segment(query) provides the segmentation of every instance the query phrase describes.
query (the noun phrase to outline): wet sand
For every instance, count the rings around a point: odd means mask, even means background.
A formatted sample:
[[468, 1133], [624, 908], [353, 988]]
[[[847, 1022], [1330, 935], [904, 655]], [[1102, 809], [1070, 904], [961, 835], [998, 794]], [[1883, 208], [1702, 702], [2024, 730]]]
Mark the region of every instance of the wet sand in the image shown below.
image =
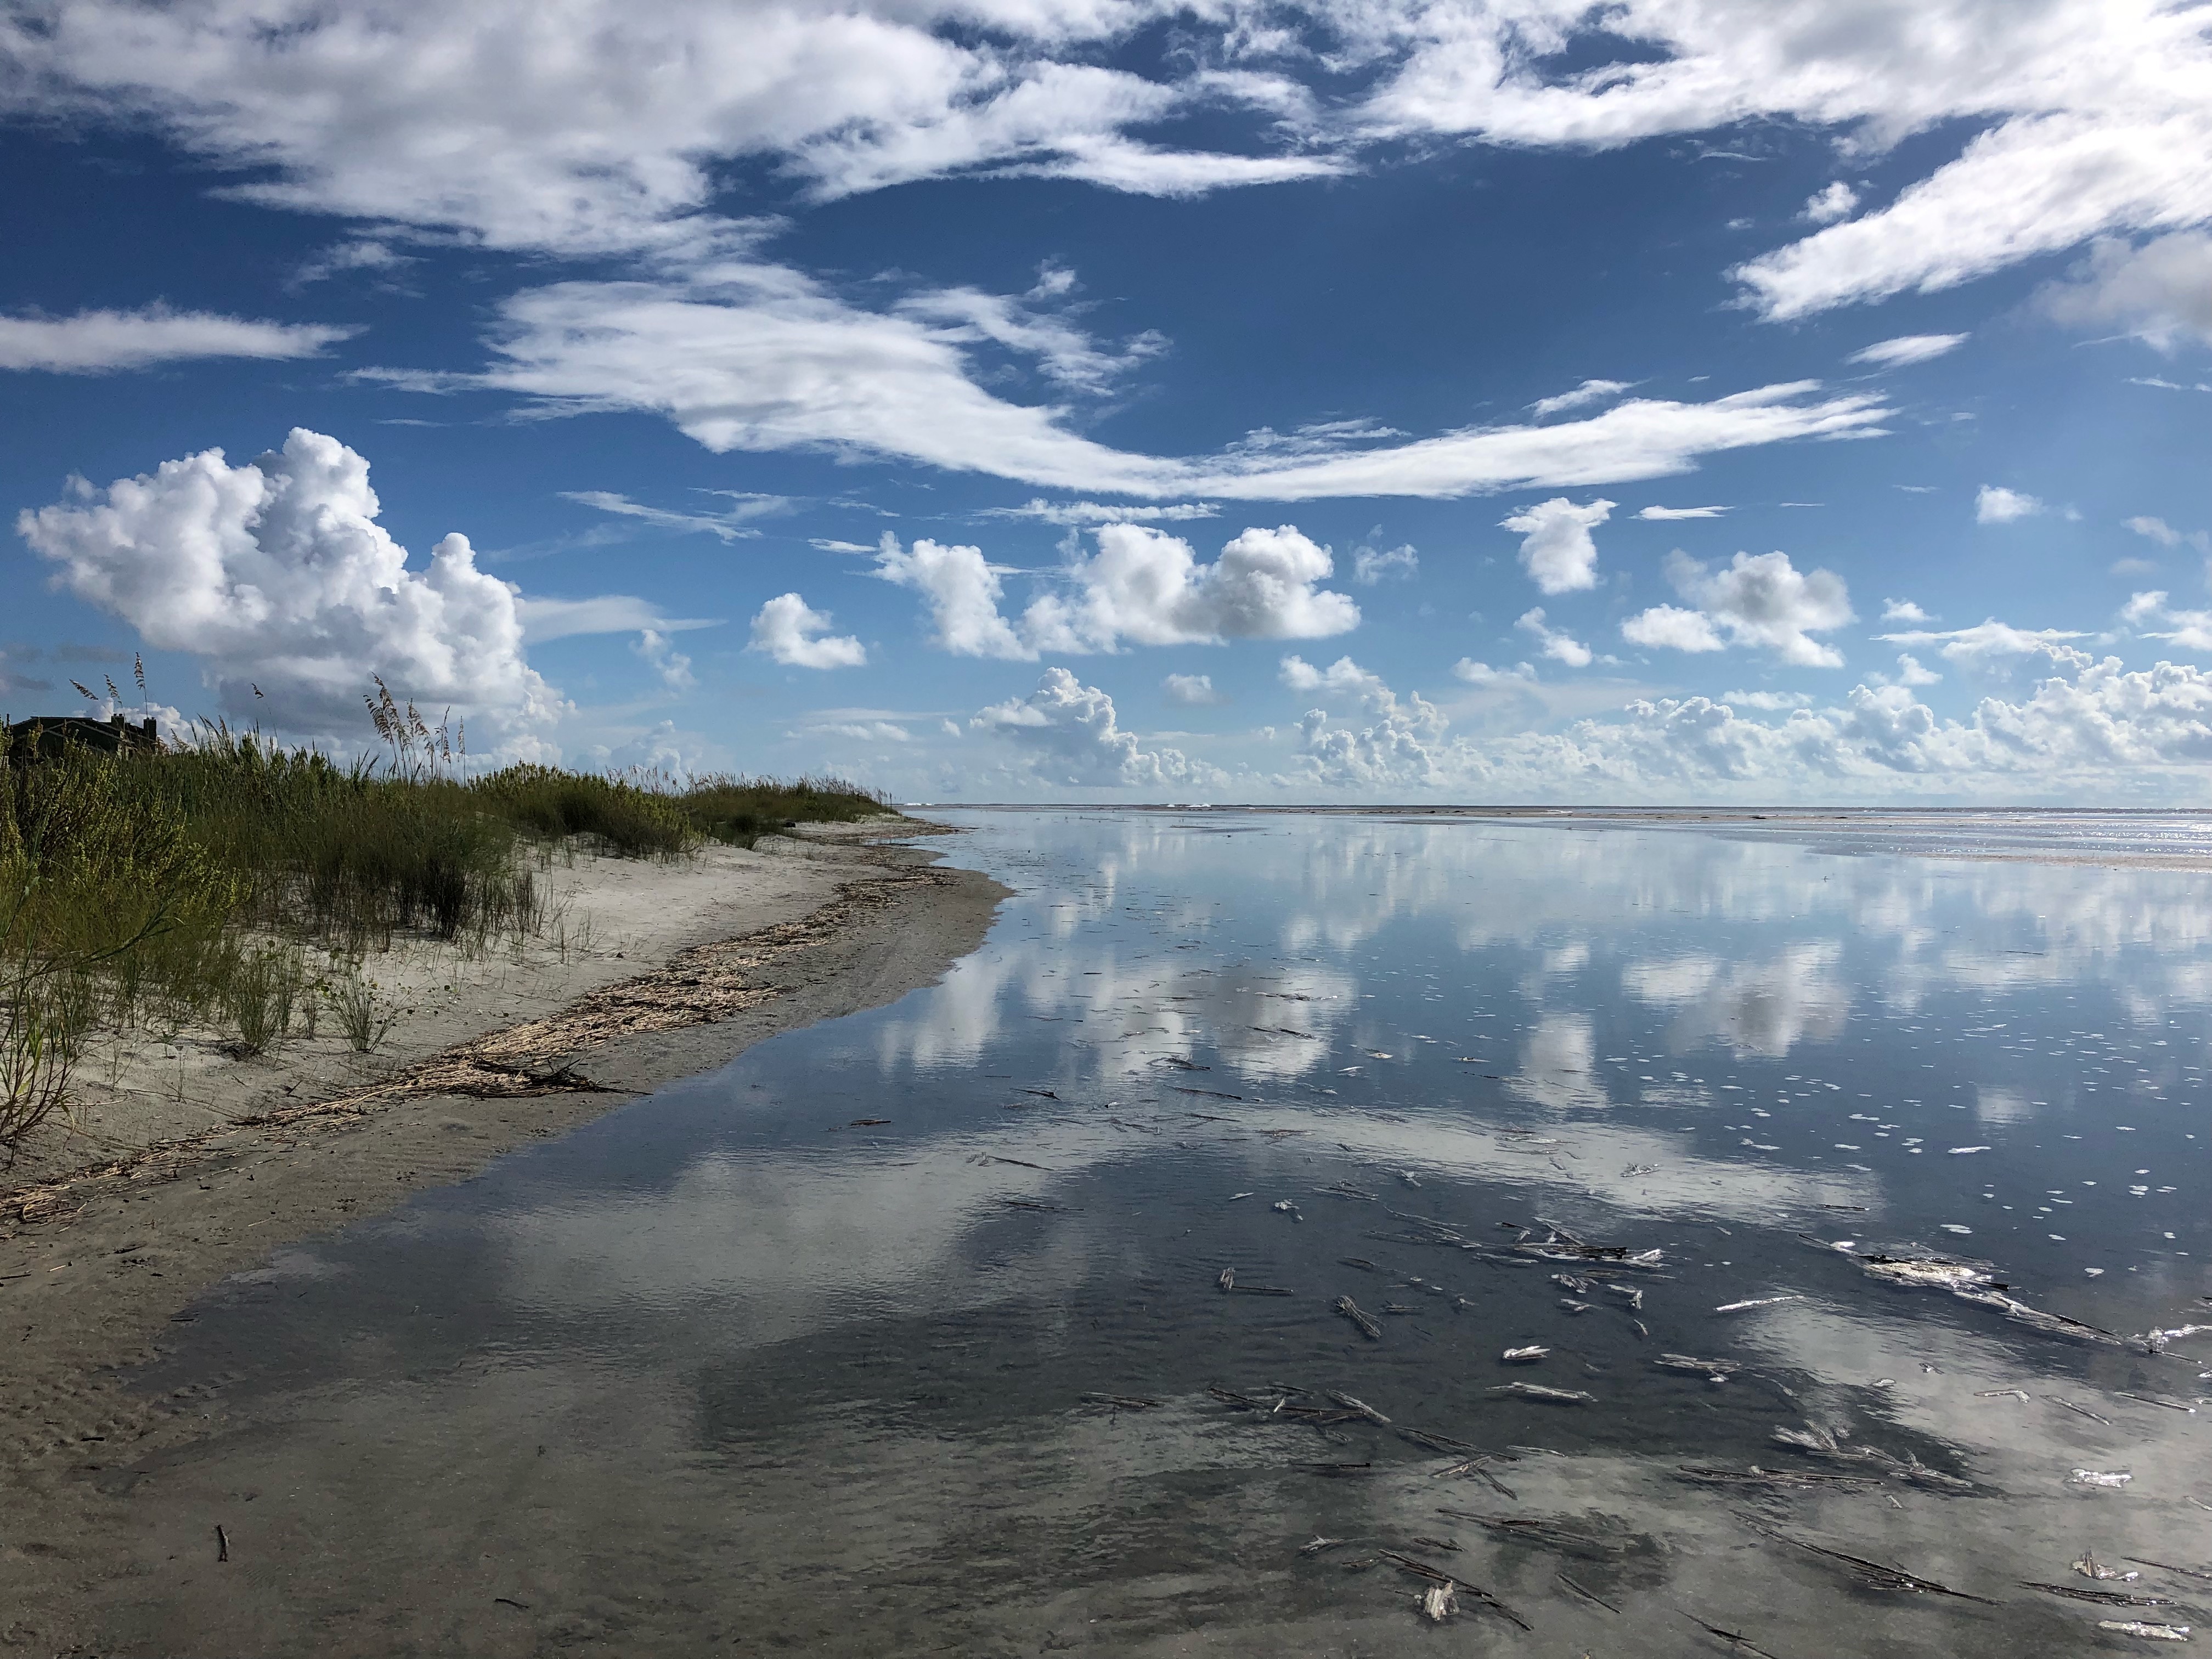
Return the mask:
[[[466, 999], [453, 998], [403, 1034], [371, 1075], [266, 1064], [228, 1096], [210, 1087], [167, 1119], [143, 1108], [132, 1120], [137, 1136], [98, 1163], [30, 1158], [0, 1193], [0, 1651], [225, 1653], [300, 1651], [282, 1629], [208, 1639], [191, 1623], [151, 1630], [112, 1613], [142, 1599], [131, 1583], [151, 1563], [126, 1548], [136, 1468], [222, 1436], [224, 1413], [204, 1401], [150, 1398], [125, 1376], [159, 1359], [192, 1301], [295, 1241], [319, 1237], [385, 1212], [421, 1188], [465, 1180], [507, 1151], [566, 1131], [644, 1091], [714, 1068], [772, 1034], [888, 1002], [935, 979], [981, 941], [1005, 889], [974, 872], [936, 866], [935, 855], [831, 834], [746, 861], [770, 871], [749, 884], [733, 859], [708, 866], [722, 890], [684, 891], [656, 930], [634, 908], [600, 923], [599, 957], [574, 963], [564, 1006], [550, 1006], [544, 972], [526, 1000], [505, 985], [474, 1006], [501, 1002], [536, 1018], [471, 1030]], [[701, 889], [696, 870], [664, 868], [664, 878]]]

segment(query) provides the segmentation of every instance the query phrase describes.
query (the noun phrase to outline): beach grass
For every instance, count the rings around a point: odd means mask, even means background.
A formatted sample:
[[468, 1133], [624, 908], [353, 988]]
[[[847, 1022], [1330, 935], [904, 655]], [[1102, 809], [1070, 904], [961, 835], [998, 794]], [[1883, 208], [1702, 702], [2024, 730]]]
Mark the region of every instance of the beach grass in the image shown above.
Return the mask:
[[98, 1030], [216, 1029], [240, 1057], [261, 1053], [328, 1005], [356, 1048], [374, 1047], [374, 1017], [353, 993], [362, 957], [404, 935], [478, 950], [538, 933], [548, 918], [544, 868], [555, 852], [665, 860], [687, 856], [706, 838], [750, 848], [762, 835], [805, 822], [848, 822], [890, 811], [879, 796], [840, 781], [591, 775], [532, 763], [466, 776], [451, 749], [435, 742], [390, 743], [390, 756], [344, 763], [321, 751], [206, 726], [188, 743], [109, 751], [82, 744], [13, 745], [0, 785], [0, 1148], [9, 1147], [66, 1103], [72, 1068]]

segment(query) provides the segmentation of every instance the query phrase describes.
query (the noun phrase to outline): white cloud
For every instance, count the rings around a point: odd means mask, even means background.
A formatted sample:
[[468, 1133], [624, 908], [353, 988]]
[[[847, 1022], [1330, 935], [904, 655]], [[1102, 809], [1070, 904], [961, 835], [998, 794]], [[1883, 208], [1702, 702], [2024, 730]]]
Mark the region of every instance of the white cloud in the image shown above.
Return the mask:
[[1924, 667], [1911, 653], [1900, 653], [1895, 683], [1906, 687], [1921, 687], [1940, 683], [1942, 677]]
[[2212, 343], [2212, 235], [2195, 231], [2170, 234], [2136, 247], [2118, 240], [2100, 240], [2068, 281], [2046, 287], [2037, 297], [2045, 312], [2061, 322], [2124, 329], [2163, 351], [2172, 352], [2185, 343]]
[[833, 553], [872, 555], [878, 551], [877, 545], [832, 538], [810, 538], [809, 544], [818, 550]]
[[1402, 544], [1394, 549], [1381, 550], [1364, 545], [1354, 550], [1352, 580], [1356, 584], [1372, 586], [1390, 577], [1410, 579], [1417, 574], [1419, 566], [1418, 551], [1410, 544]]
[[1210, 706], [1225, 703], [1229, 699], [1215, 689], [1209, 675], [1175, 673], [1165, 676], [1162, 687], [1172, 702], [1188, 706]]
[[878, 576], [921, 592], [931, 615], [933, 644], [953, 654], [1033, 661], [1037, 652], [1018, 635], [997, 608], [1003, 592], [1000, 569], [988, 564], [979, 548], [967, 545], [947, 546], [927, 538], [915, 540], [910, 550], [902, 548], [896, 538], [886, 531], [877, 552]]
[[1766, 712], [1785, 711], [1810, 707], [1814, 700], [1807, 694], [1766, 691], [1749, 691], [1738, 690], [1723, 692], [1718, 701], [1732, 707], [1742, 707]]
[[1621, 625], [1622, 636], [1631, 643], [1652, 648], [1664, 648], [1692, 653], [1716, 652], [1725, 648], [1725, 642], [1712, 621], [1701, 611], [1662, 604], [1626, 619]]
[[2123, 526], [2162, 546], [2170, 549], [2186, 544], [2199, 553], [2212, 556], [2212, 533], [2201, 530], [2187, 532], [2179, 532], [2161, 519], [2151, 516], [2137, 516], [2123, 520]]
[[668, 691], [679, 694], [695, 689], [696, 682], [690, 657], [674, 649], [666, 635], [653, 628], [642, 630], [633, 648], [651, 666]]
[[813, 611], [797, 592], [787, 592], [768, 600], [752, 621], [750, 649], [763, 652], [781, 665], [821, 670], [861, 666], [866, 662], [866, 649], [857, 638], [828, 634], [833, 620], [829, 613]]
[[2027, 517], [2039, 515], [2047, 510], [2045, 503], [2035, 496], [2002, 487], [1984, 484], [1978, 490], [1976, 498], [1976, 522], [1983, 524], [1998, 524], [2013, 522]]
[[1468, 658], [1463, 658], [1453, 665], [1451, 671], [1455, 677], [1476, 686], [1494, 686], [1510, 684], [1533, 682], [1536, 677], [1531, 665], [1524, 662], [1510, 668], [1501, 668]]
[[1907, 335], [1879, 341], [1850, 355], [1846, 362], [1884, 368], [1901, 367], [1923, 362], [1949, 354], [1969, 337], [1966, 333]]
[[1724, 515], [1734, 509], [1727, 506], [1703, 506], [1676, 507], [1651, 505], [1639, 509], [1635, 517], [1641, 520], [1663, 522], [1711, 519]]
[[572, 636], [653, 630], [668, 633], [714, 625], [708, 619], [669, 619], [652, 603], [631, 595], [605, 595], [575, 600], [518, 595], [514, 604], [526, 643], [535, 644]]
[[130, 623], [149, 646], [200, 656], [225, 708], [288, 732], [362, 736], [367, 727], [360, 701], [375, 674], [398, 696], [465, 716], [484, 748], [529, 758], [545, 752], [541, 731], [561, 714], [559, 697], [524, 659], [524, 606], [517, 588], [477, 569], [466, 537], [450, 534], [437, 544], [427, 570], [408, 569], [406, 551], [375, 521], [381, 509], [363, 457], [331, 438], [295, 428], [281, 450], [234, 468], [218, 448], [162, 464], [155, 473], [118, 481], [100, 493], [78, 480], [74, 501], [19, 515], [17, 529], [73, 595]]
[[1286, 686], [1354, 705], [1367, 724], [1333, 725], [1324, 709], [1310, 709], [1300, 720], [1297, 783], [1346, 790], [1431, 786], [1441, 777], [1432, 748], [1443, 735], [1448, 723], [1442, 713], [1415, 692], [1402, 704], [1386, 683], [1346, 656], [1322, 671], [1293, 655], [1284, 658], [1280, 675]]
[[1188, 543], [1162, 532], [1135, 525], [1108, 525], [1096, 530], [1097, 554], [1073, 561], [1060, 575], [1072, 592], [1042, 595], [1024, 614], [1022, 635], [1042, 650], [1113, 652], [1125, 641], [1141, 645], [1218, 643], [1228, 639], [1300, 639], [1328, 637], [1357, 627], [1360, 612], [1349, 597], [1315, 587], [1334, 572], [1330, 553], [1291, 526], [1247, 529], [1225, 544], [1217, 562], [1200, 565]]
[[1310, 692], [1317, 691], [1376, 706], [1392, 696], [1382, 678], [1359, 666], [1349, 655], [1342, 657], [1325, 670], [1316, 667], [1295, 653], [1284, 656], [1278, 668], [1282, 683], [1293, 690]]
[[372, 237], [353, 237], [337, 243], [306, 259], [294, 271], [285, 286], [295, 290], [348, 271], [394, 270], [417, 263], [414, 257], [402, 254], [383, 240]]
[[1569, 667], [1578, 668], [1589, 666], [1594, 656], [1588, 647], [1563, 631], [1555, 629], [1547, 625], [1545, 611], [1539, 607], [1531, 609], [1517, 619], [1516, 627], [1535, 635], [1541, 642], [1542, 654]]
[[708, 514], [684, 513], [635, 502], [619, 493], [602, 490], [559, 491], [562, 498], [612, 514], [636, 519], [660, 528], [681, 532], [702, 532], [715, 535], [726, 544], [742, 538], [758, 537], [762, 532], [750, 525], [750, 520], [789, 511], [793, 503], [784, 496], [720, 491], [714, 493], [732, 496], [738, 504], [725, 512]]
[[1601, 497], [1578, 507], [1564, 495], [1527, 507], [1501, 521], [1502, 527], [1524, 537], [1519, 556], [1522, 567], [1540, 592], [1549, 596], [1595, 587], [1597, 551], [1590, 531], [1609, 517], [1614, 503]]
[[1595, 404], [1608, 401], [1632, 388], [1635, 383], [1589, 378], [1572, 391], [1540, 399], [1528, 406], [1538, 419]]
[[1808, 199], [1800, 216], [1806, 222], [1817, 225], [1826, 225], [1847, 218], [1856, 211], [1859, 204], [1859, 196], [1850, 185], [1837, 179]]
[[1914, 601], [1885, 599], [1881, 619], [1884, 623], [1923, 623], [1936, 620]]
[[1208, 787], [1224, 776], [1216, 768], [1190, 759], [1175, 748], [1146, 750], [1136, 735], [1119, 729], [1112, 697], [1098, 688], [1085, 686], [1064, 667], [1047, 668], [1034, 694], [981, 709], [969, 722], [971, 728], [997, 735], [1013, 744], [1024, 766], [1046, 784], [1143, 789], [1188, 785]]
[[[1775, 119], [1826, 130], [1854, 156], [1888, 151], [1906, 136], [1959, 122], [1978, 130], [1962, 148], [1878, 211], [1820, 228], [1737, 270], [1751, 300], [1771, 318], [1790, 318], [1911, 290], [1930, 292], [2107, 232], [2173, 228], [2212, 217], [2212, 185], [2199, 161], [2212, 147], [2212, 113], [2201, 91], [2211, 52], [2195, 9], [2140, 0], [2045, 0], [2032, 6], [1982, 0], [1933, 0], [1908, 9], [1864, 0], [1803, 9], [1742, 0], [1683, 6], [1668, 0], [1628, 0], [1602, 8], [1540, 3], [1511, 7], [1387, 6], [1350, 15], [1339, 26], [1391, 70], [1368, 102], [1368, 130], [1399, 137], [1459, 134], [1512, 147], [1613, 148], [1656, 136]], [[1589, 52], [1574, 72], [1537, 71], [1547, 54]]]
[[2122, 622], [2150, 637], [2165, 640], [2187, 651], [2212, 651], [2212, 611], [2175, 611], [2167, 607], [2167, 592], [2156, 590], [2135, 593], [2121, 613]]
[[1938, 647], [1944, 659], [1975, 672], [2002, 672], [2014, 659], [2041, 656], [2054, 668], [2081, 669], [2090, 665], [2091, 658], [2064, 642], [2087, 637], [2080, 631], [2052, 629], [2023, 630], [1992, 618], [1969, 628], [1942, 631], [1916, 630], [1877, 635], [1887, 643]]
[[[1345, 173], [1370, 144], [1470, 138], [1517, 149], [1618, 148], [1650, 137], [1782, 123], [1820, 131], [1855, 159], [1891, 151], [1908, 135], [1965, 127], [1966, 144], [1876, 212], [1821, 227], [1736, 272], [1766, 314], [1787, 318], [1910, 290], [1931, 291], [2093, 238], [2179, 231], [2212, 219], [2212, 112], [2202, 92], [2211, 53], [2196, 7], [2152, 0], [1930, 0], [1906, 9], [1877, 0], [1802, 9], [1754, 0], [1454, 4], [1414, 0], [1272, 12], [1129, 0], [865, 0], [839, 7], [573, 0], [556, 9], [471, 0], [362, 15], [310, 0], [203, 0], [189, 7], [76, 0], [0, 19], [0, 52], [15, 69], [1, 96], [21, 115], [157, 131], [208, 162], [256, 170], [248, 199], [368, 223], [453, 232], [490, 247], [570, 254], [714, 252], [737, 232], [707, 210], [733, 163], [780, 172], [819, 198], [961, 172], [1059, 177], [1158, 195]], [[1228, 125], [1237, 135], [1220, 152], [1178, 148], [1175, 135]], [[1176, 48], [1147, 57], [1130, 44], [1165, 28]]]
[[980, 518], [1029, 520], [1064, 526], [1085, 526], [1121, 522], [1176, 522], [1209, 520], [1219, 516], [1219, 508], [1212, 503], [1193, 502], [1143, 506], [1118, 506], [1085, 501], [1059, 504], [1035, 499], [1019, 507], [981, 509], [974, 515]]
[[315, 357], [331, 344], [362, 331], [353, 327], [252, 320], [202, 312], [176, 312], [155, 306], [136, 311], [94, 310], [60, 318], [0, 316], [0, 370], [30, 370], [70, 374], [93, 374], [143, 368], [166, 362], [228, 357], [281, 360]]
[[1073, 289], [1072, 272], [1066, 283], [1046, 283], [1020, 300], [969, 288], [927, 291], [902, 301], [895, 312], [935, 325], [935, 337], [964, 346], [988, 341], [1033, 360], [1048, 380], [1069, 391], [1096, 394], [1109, 391], [1115, 380], [1143, 362], [1159, 356], [1167, 348], [1164, 337], [1152, 331], [1142, 332], [1118, 349], [1103, 349], [1064, 313], [1056, 314], [1024, 302], [1060, 299]]
[[[1274, 784], [1303, 795], [1378, 800], [1433, 791], [1462, 799], [1571, 800], [1738, 799], [2200, 799], [2212, 749], [2212, 672], [2165, 662], [2143, 672], [2040, 644], [2050, 667], [2025, 697], [1982, 696], [1964, 719], [1948, 720], [1917, 701], [1909, 684], [1859, 684], [1836, 706], [1821, 708], [1792, 694], [1729, 692], [1726, 698], [1635, 699], [1614, 714], [1581, 720], [1558, 732], [1526, 731], [1493, 739], [1452, 733], [1442, 712], [1417, 696], [1401, 703], [1382, 678], [1346, 657], [1323, 669], [1290, 656], [1281, 665], [1284, 683], [1347, 712], [1336, 717], [1314, 708], [1297, 725], [1296, 764]], [[1478, 686], [1521, 678], [1471, 664], [1462, 678]]]
[[301, 0], [228, 0], [149, 9], [115, 0], [78, 0], [0, 27], [0, 51], [18, 67], [7, 92], [19, 111], [154, 125], [198, 155], [270, 175], [239, 191], [259, 202], [384, 224], [452, 228], [495, 247], [584, 254], [663, 249], [714, 237], [705, 209], [721, 163], [763, 157], [824, 198], [981, 167], [1090, 179], [1109, 187], [1169, 196], [1342, 171], [1328, 154], [1229, 155], [1150, 149], [1124, 131], [1205, 111], [1255, 110], [1296, 124], [1296, 89], [1273, 76], [1198, 73], [1161, 81], [1082, 60], [1135, 26], [1148, 9], [1121, 3], [747, 7], [677, 0], [641, 9], [608, 0], [579, 0], [555, 9], [477, 1], [387, 11], [369, 21]]
[[1770, 649], [1786, 662], [1806, 666], [1841, 667], [1844, 659], [1836, 649], [1810, 637], [1855, 621], [1844, 580], [1826, 568], [1800, 573], [1783, 551], [1754, 556], [1739, 551], [1727, 568], [1716, 572], [1678, 550], [1669, 554], [1665, 571], [1680, 595], [1697, 607], [1693, 611], [1667, 605], [1656, 606], [1623, 622], [1622, 635], [1632, 643], [1696, 652], [1721, 649], [1723, 643]]
[[[845, 738], [868, 743], [908, 743], [913, 741], [912, 734], [904, 727], [886, 720], [836, 721], [809, 726], [806, 735]], [[957, 726], [952, 735], [959, 735]]]
[[2139, 557], [2127, 556], [2114, 561], [2108, 568], [2108, 574], [2118, 576], [2155, 575], [2161, 568], [2156, 562]]
[[904, 460], [1054, 488], [1155, 498], [1200, 496], [1285, 501], [1355, 495], [1448, 498], [1535, 486], [1571, 487], [1657, 477], [1692, 470], [1701, 456], [1778, 442], [1875, 434], [1891, 411], [1872, 392], [1823, 393], [1817, 381], [1768, 386], [1698, 404], [1632, 398], [1589, 418], [1553, 424], [1472, 428], [1394, 445], [1368, 422], [1342, 422], [1291, 438], [1249, 439], [1214, 456], [1173, 459], [1117, 450], [1068, 430], [1061, 407], [1008, 402], [978, 383], [962, 335], [915, 316], [860, 310], [792, 270], [750, 259], [726, 263], [688, 280], [559, 283], [504, 301], [490, 342], [495, 362], [480, 374], [458, 377], [376, 372], [394, 386], [445, 390], [461, 385], [519, 394], [545, 416], [627, 408], [660, 414], [714, 453], [819, 451], [854, 459]]

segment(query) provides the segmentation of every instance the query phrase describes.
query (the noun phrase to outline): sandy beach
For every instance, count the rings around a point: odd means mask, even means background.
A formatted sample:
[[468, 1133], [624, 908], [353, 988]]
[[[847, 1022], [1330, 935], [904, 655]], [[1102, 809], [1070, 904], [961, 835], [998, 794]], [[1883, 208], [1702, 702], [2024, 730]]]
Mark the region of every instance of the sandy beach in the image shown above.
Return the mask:
[[513, 1147], [561, 1133], [653, 1087], [713, 1068], [773, 1033], [886, 1002], [932, 981], [981, 940], [1004, 889], [926, 853], [879, 846], [883, 824], [812, 828], [748, 852], [718, 846], [677, 863], [588, 859], [556, 873], [566, 934], [470, 962], [451, 950], [402, 949], [369, 964], [395, 1020], [375, 1054], [356, 1055], [329, 1025], [251, 1060], [230, 1060], [212, 1046], [149, 1039], [95, 1058], [75, 1122], [26, 1147], [0, 1196], [0, 1648], [76, 1652], [83, 1590], [119, 1570], [103, 1544], [128, 1493], [102, 1480], [107, 1470], [221, 1432], [219, 1403], [152, 1401], [125, 1389], [118, 1374], [153, 1359], [193, 1297], [287, 1244], [372, 1217], [425, 1187], [462, 1180]]

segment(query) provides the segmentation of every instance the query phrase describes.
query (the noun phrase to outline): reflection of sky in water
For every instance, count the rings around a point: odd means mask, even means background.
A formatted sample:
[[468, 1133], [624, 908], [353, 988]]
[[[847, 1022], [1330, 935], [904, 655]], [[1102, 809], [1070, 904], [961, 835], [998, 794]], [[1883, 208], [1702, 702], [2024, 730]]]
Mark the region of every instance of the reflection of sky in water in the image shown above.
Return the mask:
[[[692, 1401], [675, 1440], [716, 1446], [758, 1490], [802, 1501], [765, 1471], [867, 1463], [914, 1504], [930, 1443], [1003, 1458], [1008, 1492], [1074, 1500], [1031, 1456], [1096, 1437], [1068, 1408], [1097, 1389], [1168, 1400], [1127, 1471], [1153, 1533], [1224, 1523], [1169, 1476], [1313, 1457], [1399, 1462], [1408, 1446], [1253, 1438], [1202, 1395], [1208, 1381], [1350, 1387], [1412, 1421], [1488, 1446], [1539, 1440], [1583, 1473], [1521, 1475], [1555, 1505], [1605, 1504], [1745, 1548], [1720, 1496], [1664, 1484], [1675, 1462], [1787, 1463], [1771, 1431], [1809, 1421], [2035, 1498], [2025, 1509], [1899, 1487], [1766, 1519], [1874, 1528], [1826, 1534], [1865, 1554], [1920, 1553], [1986, 1583], [2061, 1578], [2083, 1524], [2068, 1468], [2134, 1468], [2134, 1489], [2094, 1516], [2100, 1548], [2204, 1564], [2187, 1504], [2212, 1496], [2200, 1417], [2132, 1403], [2119, 1390], [2190, 1400], [2206, 1363], [2057, 1343], [1941, 1295], [1881, 1287], [1814, 1240], [1922, 1244], [1986, 1261], [2026, 1301], [2118, 1332], [2212, 1320], [2203, 1036], [2212, 997], [2212, 893], [2188, 872], [1824, 852], [1759, 836], [1339, 817], [976, 812], [951, 854], [1016, 889], [986, 947], [896, 1006], [772, 1041], [738, 1061], [330, 1244], [292, 1252], [202, 1319], [180, 1371], [254, 1359], [235, 1399], [278, 1424], [334, 1389], [373, 1416], [379, 1388], [486, 1360], [531, 1382], [610, 1373], [628, 1402], [672, 1388]], [[1533, 1218], [1666, 1255], [1641, 1308], [1468, 1251], [1418, 1243], [1412, 1215], [1509, 1244]], [[1239, 1514], [1249, 1547], [1284, 1555], [1288, 1523], [1389, 1531], [1422, 1475]], [[1498, 1352], [1522, 1341], [1554, 1349], [1526, 1378], [1600, 1395], [1596, 1411], [1498, 1399]], [[1980, 1637], [1891, 1633], [1977, 1654], [2081, 1629], [2043, 1608], [1986, 1623]], [[1668, 1350], [1735, 1356], [1766, 1377], [1721, 1388], [1654, 1374]], [[1092, 1470], [1074, 1512], [1137, 1528], [1130, 1498]], [[871, 1547], [921, 1559], [961, 1533], [939, 1514]], [[1370, 1346], [1328, 1309], [1347, 1292], [1384, 1321]], [[1660, 1601], [1724, 1587], [1685, 1561]], [[1291, 1297], [1222, 1296], [1222, 1267]], [[666, 1453], [638, 1451], [616, 1480], [650, 1480]], [[1729, 1316], [1719, 1304], [1786, 1293], [1803, 1299]], [[2044, 1401], [2096, 1399], [2105, 1427]], [[1645, 1634], [1620, 1651], [1673, 1652], [1677, 1637]], [[1735, 1565], [1737, 1589], [1781, 1566]]]

